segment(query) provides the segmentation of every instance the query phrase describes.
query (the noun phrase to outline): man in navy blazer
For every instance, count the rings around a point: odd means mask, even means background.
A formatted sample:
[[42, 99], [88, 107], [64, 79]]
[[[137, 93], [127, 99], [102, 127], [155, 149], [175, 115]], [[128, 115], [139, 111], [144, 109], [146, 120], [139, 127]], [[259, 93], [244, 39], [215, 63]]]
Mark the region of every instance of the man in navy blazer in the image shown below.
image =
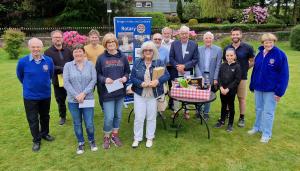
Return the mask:
[[[212, 86], [211, 89], [214, 86], [217, 86], [218, 82], [219, 69], [220, 69], [222, 58], [222, 50], [219, 46], [213, 45], [214, 36], [211, 32], [207, 32], [203, 35], [203, 39], [204, 45], [198, 48], [199, 55], [199, 59], [198, 62], [195, 67], [195, 74], [196, 78], [202, 76], [203, 78], [206, 72], [209, 76], [210, 85]], [[210, 103], [206, 103], [204, 107], [204, 119], [208, 120], [209, 119], [209, 115], [208, 115], [210, 108]], [[199, 113], [198, 111], [196, 117], [200, 119]]]
[[[169, 57], [170, 63], [172, 67], [170, 70], [170, 76], [172, 80], [181, 76], [193, 75], [193, 69], [196, 64], [198, 60], [198, 45], [193, 41], [189, 40], [189, 31], [190, 29], [186, 26], [181, 26], [180, 30], [179, 31], [180, 40], [178, 40], [174, 41], [171, 45]], [[189, 120], [189, 116], [187, 111], [185, 111], [185, 118]], [[176, 108], [179, 107], [174, 104], [174, 112], [177, 112]]]

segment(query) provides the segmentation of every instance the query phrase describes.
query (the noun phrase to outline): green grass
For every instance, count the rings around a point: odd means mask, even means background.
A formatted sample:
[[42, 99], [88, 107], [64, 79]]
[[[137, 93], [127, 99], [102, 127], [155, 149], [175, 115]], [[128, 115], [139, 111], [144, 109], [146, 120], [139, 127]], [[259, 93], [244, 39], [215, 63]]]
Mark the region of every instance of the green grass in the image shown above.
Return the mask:
[[[279, 46], [287, 53], [290, 67], [290, 83], [286, 94], [281, 100], [276, 111], [272, 140], [267, 144], [259, 143], [260, 135], [248, 136], [246, 132], [251, 128], [255, 116], [254, 109], [253, 94], [248, 91], [246, 121], [246, 128], [239, 128], [234, 124], [234, 130], [230, 135], [223, 129], [214, 129], [213, 126], [218, 118], [220, 111], [220, 103], [219, 98], [213, 103], [211, 109], [211, 117], [209, 124], [211, 131], [211, 140], [207, 139], [206, 128], [194, 119], [182, 122], [184, 127], [179, 133], [179, 137], [175, 139], [175, 132], [170, 130], [164, 130], [160, 119], [157, 120], [156, 138], [152, 149], [146, 149], [144, 141], [137, 150], [131, 148], [133, 133], [133, 117], [128, 125], [127, 123], [128, 109], [124, 109], [120, 135], [125, 146], [119, 148], [113, 147], [109, 150], [102, 150], [102, 137], [103, 115], [98, 104], [95, 110], [95, 117], [94, 122], [96, 129], [95, 134], [97, 143], [100, 148], [97, 152], [91, 152], [88, 148], [83, 155], [76, 155], [76, 141], [71, 120], [70, 113], [67, 114], [67, 123], [63, 126], [58, 125], [59, 116], [56, 103], [53, 95], [51, 107], [50, 133], [57, 139], [51, 143], [43, 141], [40, 152], [34, 154], [31, 150], [31, 137], [23, 106], [21, 86], [15, 75], [16, 60], [8, 60], [6, 53], [0, 48], [0, 98], [0, 145], [0, 170], [124, 170], [274, 170], [300, 170], [300, 117], [299, 100], [300, 74], [299, 70], [300, 60], [300, 53], [291, 49], [287, 42], [280, 42]], [[257, 49], [258, 43], [251, 43]], [[168, 125], [172, 121], [168, 118]], [[236, 122], [239, 117], [236, 115]], [[239, 113], [238, 108], [235, 113]], [[168, 110], [167, 115], [171, 115]]]

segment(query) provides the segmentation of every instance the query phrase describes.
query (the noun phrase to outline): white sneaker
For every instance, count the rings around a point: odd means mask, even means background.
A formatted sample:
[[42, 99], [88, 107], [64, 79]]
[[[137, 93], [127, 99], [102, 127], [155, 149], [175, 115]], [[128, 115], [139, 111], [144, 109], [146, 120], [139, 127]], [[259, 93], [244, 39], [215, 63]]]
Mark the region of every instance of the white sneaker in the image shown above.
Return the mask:
[[247, 132], [249, 135], [253, 135], [257, 133], [258, 131], [254, 129], [252, 129]]
[[132, 144], [132, 148], [137, 148], [139, 144], [139, 141], [134, 140]]
[[267, 137], [261, 137], [260, 142], [264, 143], [268, 143], [271, 138]]
[[147, 139], [146, 144], [147, 149], [148, 148], [152, 147], [153, 143], [153, 141], [149, 139]]

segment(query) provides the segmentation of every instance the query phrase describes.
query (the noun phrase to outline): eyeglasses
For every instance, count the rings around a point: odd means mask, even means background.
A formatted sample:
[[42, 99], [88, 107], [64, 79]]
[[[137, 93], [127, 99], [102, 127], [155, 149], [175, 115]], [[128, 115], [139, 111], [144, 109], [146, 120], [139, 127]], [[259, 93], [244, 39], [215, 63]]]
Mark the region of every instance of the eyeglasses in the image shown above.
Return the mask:
[[106, 44], [113, 43], [115, 43], [115, 41], [107, 41]]
[[153, 40], [157, 40], [161, 41], [163, 39], [158, 38], [154, 38]]
[[153, 52], [153, 49], [144, 49], [143, 52]]

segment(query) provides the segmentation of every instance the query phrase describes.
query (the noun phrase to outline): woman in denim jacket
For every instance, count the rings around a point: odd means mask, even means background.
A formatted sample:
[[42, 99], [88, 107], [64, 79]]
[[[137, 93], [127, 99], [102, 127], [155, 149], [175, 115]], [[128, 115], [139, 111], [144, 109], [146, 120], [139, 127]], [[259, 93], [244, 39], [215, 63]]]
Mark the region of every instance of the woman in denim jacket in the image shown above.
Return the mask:
[[133, 66], [131, 76], [130, 78], [133, 84], [132, 89], [134, 92], [134, 110], [135, 114], [134, 127], [134, 141], [132, 145], [133, 149], [134, 148], [138, 147], [139, 142], [143, 140], [143, 133], [144, 121], [146, 117], [147, 122], [146, 129], [146, 136], [147, 140], [146, 145], [148, 148], [152, 146], [156, 127], [157, 105], [157, 98], [164, 94], [163, 85], [166, 81], [167, 82], [170, 76], [166, 69], [165, 70], [163, 75], [156, 80], [152, 80], [153, 70], [156, 67], [165, 67], [162, 61], [159, 60], [158, 51], [153, 42], [149, 41], [143, 44], [141, 48], [141, 58], [136, 60]]

